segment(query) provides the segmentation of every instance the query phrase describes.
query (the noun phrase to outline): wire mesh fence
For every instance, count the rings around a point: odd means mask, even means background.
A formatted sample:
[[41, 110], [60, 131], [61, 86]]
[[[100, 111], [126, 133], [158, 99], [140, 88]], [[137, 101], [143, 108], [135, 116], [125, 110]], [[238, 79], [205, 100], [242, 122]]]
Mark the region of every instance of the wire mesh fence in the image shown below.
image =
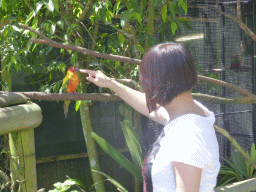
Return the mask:
[[[186, 31], [182, 38], [177, 38], [178, 42], [186, 45], [190, 50], [193, 56], [196, 65], [201, 66], [201, 74], [205, 76], [214, 76], [219, 79], [238, 86], [252, 93], [253, 81], [252, 71], [253, 61], [253, 42], [249, 36], [232, 20], [219, 13], [221, 11], [227, 14], [235, 17], [237, 9], [236, 5], [236, 1], [227, 1], [221, 0], [217, 9], [215, 0], [197, 0], [189, 2], [189, 9], [187, 17], [190, 19], [190, 23], [193, 30]], [[253, 136], [253, 109], [252, 104], [228, 104], [224, 105], [201, 102], [210, 110], [214, 112], [216, 120], [215, 124], [227, 130], [238, 142], [245, 150], [250, 149], [251, 145], [254, 141]], [[244, 95], [228, 89], [199, 82], [195, 89], [195, 92], [228, 98], [241, 97]], [[249, 28], [253, 28], [253, 10], [252, 1], [242, 1], [242, 10], [243, 20]], [[216, 132], [220, 150], [220, 157], [229, 158], [232, 147], [229, 142], [220, 134]], [[154, 135], [156, 139], [163, 126], [148, 120], [146, 123], [149, 129], [148, 134]], [[234, 57], [240, 58], [236, 60], [240, 65], [231, 67], [234, 62]], [[148, 143], [143, 147], [147, 150]]]

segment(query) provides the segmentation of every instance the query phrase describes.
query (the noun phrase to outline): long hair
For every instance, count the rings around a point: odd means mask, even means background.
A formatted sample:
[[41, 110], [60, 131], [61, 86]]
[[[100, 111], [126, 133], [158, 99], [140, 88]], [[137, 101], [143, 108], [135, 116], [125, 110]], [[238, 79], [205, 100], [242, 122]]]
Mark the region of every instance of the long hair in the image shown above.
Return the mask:
[[192, 57], [190, 51], [183, 45], [169, 42], [165, 43], [159, 44], [149, 49], [147, 53], [143, 57], [140, 69], [140, 76], [142, 83], [146, 96], [147, 105], [149, 112], [156, 111], [156, 104], [163, 106], [170, 102], [181, 93], [187, 91], [191, 91], [195, 86], [197, 82], [197, 74]]

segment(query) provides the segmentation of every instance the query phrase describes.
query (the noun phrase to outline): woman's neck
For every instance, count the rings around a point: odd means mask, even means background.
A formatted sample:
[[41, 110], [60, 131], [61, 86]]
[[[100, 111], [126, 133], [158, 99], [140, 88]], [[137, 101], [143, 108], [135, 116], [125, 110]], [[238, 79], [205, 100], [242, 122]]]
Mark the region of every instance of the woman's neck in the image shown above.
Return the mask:
[[191, 92], [183, 92], [173, 99], [171, 102], [164, 106], [164, 107], [168, 113], [170, 118], [170, 120], [172, 120], [177, 117], [190, 113], [194, 113], [205, 117], [209, 115], [209, 113], [207, 112], [195, 103], [192, 96]]

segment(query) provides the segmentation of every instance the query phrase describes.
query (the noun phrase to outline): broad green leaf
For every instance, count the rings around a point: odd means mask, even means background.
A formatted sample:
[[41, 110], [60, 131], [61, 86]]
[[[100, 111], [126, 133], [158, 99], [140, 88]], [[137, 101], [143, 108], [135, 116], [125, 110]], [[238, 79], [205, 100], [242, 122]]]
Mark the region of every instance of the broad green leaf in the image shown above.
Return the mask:
[[132, 126], [132, 122], [130, 120], [126, 119], [122, 122], [120, 122], [125, 138], [127, 145], [132, 156], [133, 160], [137, 166], [141, 169], [142, 169], [143, 160], [142, 157], [142, 150], [139, 141], [137, 137], [136, 129]]
[[10, 91], [9, 87], [6, 81], [0, 81], [1, 87], [2, 85], [2, 90], [6, 91]]
[[171, 27], [172, 35], [175, 35], [175, 33], [177, 29], [177, 23], [174, 21], [171, 22]]
[[120, 166], [124, 168], [140, 181], [143, 182], [141, 171], [130, 161], [124, 156], [116, 149], [112, 146], [104, 139], [98, 135], [96, 133], [92, 132], [92, 136], [102, 149], [116, 161], [120, 164]]
[[75, 109], [77, 113], [77, 111], [78, 111], [82, 103], [82, 101], [81, 100], [77, 100], [76, 103]]
[[126, 27], [125, 26], [129, 18], [129, 11], [127, 10], [123, 12], [122, 13], [120, 16], [120, 23], [122, 27]]
[[184, 17], [179, 17], [178, 20], [182, 22], [186, 22], [189, 23], [190, 22], [189, 19], [188, 19]]
[[119, 5], [120, 7], [121, 0], [117, 0], [115, 4], [113, 9], [113, 13], [117, 14], [119, 10]]
[[39, 3], [36, 3], [34, 10], [29, 14], [25, 22], [26, 25], [32, 18], [33, 17], [36, 15], [41, 8], [43, 4], [42, 2], [37, 2]]
[[50, 32], [51, 37], [55, 32], [56, 28], [56, 24], [55, 23], [51, 25]]
[[184, 27], [182, 22], [178, 20], [176, 20], [176, 23], [178, 27], [178, 29], [180, 29], [182, 35], [186, 34], [185, 33]]
[[0, 8], [1, 6], [3, 10], [7, 11], [7, 3], [6, 5], [5, 0], [0, 0]]
[[179, 0], [178, 2], [178, 6], [179, 6], [185, 1], [183, 0]]
[[59, 9], [58, 0], [52, 0], [53, 6], [54, 4], [54, 8], [58, 13], [59, 11]]
[[102, 172], [95, 170], [91, 170], [94, 172], [96, 172], [106, 177], [111, 183], [117, 187], [119, 191], [124, 192], [128, 192], [123, 186], [111, 177], [108, 175]]
[[142, 20], [142, 19], [140, 15], [141, 14], [139, 14], [136, 12], [132, 12], [133, 17], [141, 24]]
[[167, 4], [163, 6], [162, 11], [162, 19], [165, 24], [167, 20]]
[[13, 54], [11, 57], [11, 59], [12, 63], [16, 64], [17, 62], [16, 58]]
[[63, 31], [64, 27], [64, 22], [62, 20], [58, 20], [60, 21], [57, 21], [57, 24]]
[[54, 5], [52, 1], [53, 0], [44, 0], [44, 3], [47, 8], [50, 12], [53, 12], [54, 10]]
[[188, 10], [187, 5], [184, 1], [181, 3], [181, 5], [185, 13], [186, 16]]
[[16, 25], [11, 25], [11, 26], [14, 31], [21, 32], [21, 29], [15, 26]]
[[57, 93], [59, 90], [62, 82], [60, 81], [58, 81], [58, 82], [54, 84], [53, 88], [53, 92]]
[[167, 1], [169, 2], [169, 7], [168, 5], [170, 13], [173, 20], [176, 18], [175, 11], [175, 9], [171, 1]]

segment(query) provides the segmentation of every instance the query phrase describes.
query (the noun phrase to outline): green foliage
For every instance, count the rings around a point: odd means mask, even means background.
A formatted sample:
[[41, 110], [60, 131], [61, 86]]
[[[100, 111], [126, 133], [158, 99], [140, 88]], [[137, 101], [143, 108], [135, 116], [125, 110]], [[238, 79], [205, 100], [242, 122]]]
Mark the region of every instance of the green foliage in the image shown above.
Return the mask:
[[[236, 150], [235, 151], [231, 151], [231, 158], [230, 160], [223, 158], [227, 165], [222, 164], [219, 173], [217, 181], [217, 187], [226, 185], [235, 182], [242, 181], [247, 179], [254, 178], [256, 175], [256, 171], [252, 165], [247, 161], [241, 153]], [[255, 163], [256, 161], [256, 155], [255, 144], [253, 143], [251, 147], [250, 153], [246, 153], [251, 155], [250, 156]]]
[[[50, 46], [36, 44], [29, 42], [29, 37], [38, 38], [38, 35], [18, 27], [18, 22], [23, 23], [39, 31], [46, 36], [53, 40], [69, 44], [90, 48], [95, 41], [95, 50], [106, 53], [135, 57], [135, 47], [131, 39], [131, 32], [130, 25], [135, 27], [139, 57], [145, 53], [144, 48], [146, 41], [152, 46], [162, 41], [172, 40], [167, 33], [167, 28], [171, 29], [171, 35], [174, 36], [179, 29], [181, 32], [190, 21], [178, 16], [187, 13], [186, 1], [182, 0], [174, 0], [168, 3], [162, 0], [153, 0], [153, 7], [159, 11], [155, 11], [155, 18], [162, 18], [163, 25], [155, 27], [154, 31], [161, 34], [160, 39], [156, 39], [153, 34], [148, 36], [147, 31], [147, 1], [130, 0], [126, 0], [121, 5], [121, 0], [118, 0], [112, 3], [110, 0], [104, 1], [96, 0], [88, 12], [87, 17], [83, 19], [83, 25], [76, 23], [82, 14], [87, 4], [87, 1], [75, 1], [71, 0], [69, 4], [65, 4], [63, 0], [49, 0], [35, 1], [37, 0], [24, 1], [14, 0], [10, 1], [2, 0], [0, 4], [0, 19], [5, 25], [1, 31], [0, 44], [0, 52], [5, 55], [4, 59], [10, 72], [14, 70], [19, 71], [23, 70], [30, 75], [30, 82], [37, 88], [41, 87], [40, 91], [56, 92], [64, 75], [65, 69], [75, 64], [81, 65], [82, 63], [86, 62], [85, 58], [72, 51], [53, 48]], [[100, 64], [99, 66], [87, 65], [94, 69], [100, 68], [105, 70], [106, 66], [109, 75], [118, 78], [127, 78], [138, 79], [139, 73], [139, 67], [132, 64], [131, 65], [121, 62], [105, 60], [94, 58]], [[95, 19], [99, 19], [99, 29], [97, 33], [96, 39], [92, 39], [95, 31]], [[79, 36], [74, 35], [79, 31]]]
[[[85, 188], [85, 187], [82, 182], [79, 181], [75, 179], [68, 179], [63, 182], [64, 183], [58, 182], [52, 185], [56, 188], [48, 191], [51, 192], [65, 192], [71, 188], [73, 186], [79, 186], [79, 188], [80, 190], [78, 191], [81, 191], [81, 187], [84, 188]], [[72, 192], [79, 192], [76, 190], [72, 190]]]
[[121, 123], [120, 121], [121, 125], [125, 138], [126, 142], [130, 152], [133, 159], [133, 161], [138, 167], [138, 168], [142, 170], [143, 158], [143, 156], [141, 146], [138, 139], [138, 135], [135, 128], [132, 126], [132, 122], [130, 120], [126, 119], [122, 122]]
[[128, 192], [123, 186], [111, 177], [108, 175], [102, 172], [97, 171], [95, 170], [91, 170], [98, 173], [102, 175], [108, 179], [112, 184], [116, 186], [119, 191], [124, 192]]
[[121, 167], [122, 167], [132, 174], [135, 178], [142, 182], [143, 181], [140, 169], [136, 166], [129, 160], [124, 156], [116, 149], [112, 146], [104, 139], [98, 135], [96, 133], [92, 132], [92, 136], [94, 139], [105, 152], [115, 160], [115, 161], [119, 163]]

